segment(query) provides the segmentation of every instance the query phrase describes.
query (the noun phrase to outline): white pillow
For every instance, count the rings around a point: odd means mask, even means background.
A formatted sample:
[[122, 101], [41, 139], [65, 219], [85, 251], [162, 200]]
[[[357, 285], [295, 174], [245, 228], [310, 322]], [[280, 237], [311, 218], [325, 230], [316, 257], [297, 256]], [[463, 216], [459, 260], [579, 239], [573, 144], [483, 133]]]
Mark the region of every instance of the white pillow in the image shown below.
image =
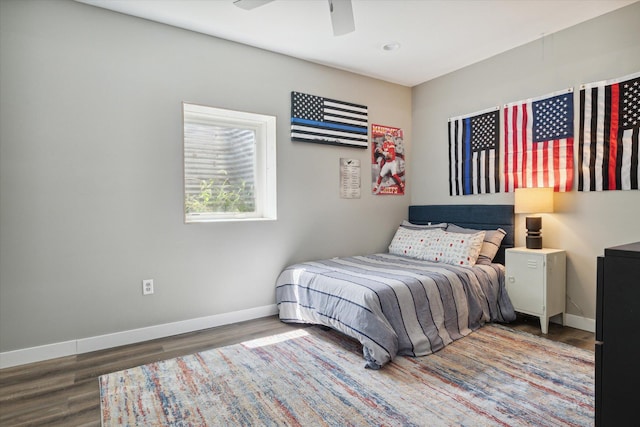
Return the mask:
[[481, 231], [471, 234], [456, 233], [444, 231], [440, 231], [439, 235], [434, 236], [425, 246], [425, 251], [422, 258], [426, 260], [445, 263], [454, 265], [471, 266], [475, 264], [481, 249], [483, 242], [485, 231]]
[[440, 228], [432, 229], [412, 229], [401, 226], [399, 226], [389, 246], [389, 253], [392, 254], [418, 258], [422, 256], [425, 250], [425, 243], [433, 238], [434, 235], [443, 232]]
[[[491, 264], [499, 249], [502, 241], [506, 235], [506, 231], [499, 227], [497, 230], [485, 230], [485, 236], [476, 264]], [[446, 231], [459, 233], [472, 234], [481, 231], [481, 230], [460, 227], [454, 224], [449, 224], [446, 229]]]

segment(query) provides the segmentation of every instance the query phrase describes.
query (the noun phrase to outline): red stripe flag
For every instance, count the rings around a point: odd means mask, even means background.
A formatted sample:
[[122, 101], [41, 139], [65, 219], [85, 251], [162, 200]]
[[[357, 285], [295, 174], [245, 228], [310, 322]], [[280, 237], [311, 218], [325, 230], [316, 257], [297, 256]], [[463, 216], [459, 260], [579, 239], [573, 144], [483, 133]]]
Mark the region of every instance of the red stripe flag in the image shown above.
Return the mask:
[[567, 192], [573, 188], [573, 93], [572, 88], [552, 94], [509, 104], [503, 108], [505, 135], [504, 172], [505, 192], [510, 192], [518, 188], [553, 187], [554, 191]]
[[578, 191], [598, 191], [639, 189], [640, 174], [639, 159], [640, 107], [640, 72], [622, 78], [583, 85], [580, 92], [580, 121], [578, 163], [580, 169]]

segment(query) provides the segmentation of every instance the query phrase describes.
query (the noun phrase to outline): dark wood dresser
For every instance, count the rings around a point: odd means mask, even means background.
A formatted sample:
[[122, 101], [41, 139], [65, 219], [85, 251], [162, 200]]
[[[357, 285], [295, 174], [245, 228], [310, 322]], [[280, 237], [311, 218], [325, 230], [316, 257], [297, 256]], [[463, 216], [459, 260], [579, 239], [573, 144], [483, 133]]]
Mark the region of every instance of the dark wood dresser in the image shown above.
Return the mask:
[[605, 249], [603, 256], [597, 259], [597, 288], [595, 366], [596, 426], [600, 427], [617, 426], [635, 426], [640, 425], [639, 411], [640, 407], [640, 242]]

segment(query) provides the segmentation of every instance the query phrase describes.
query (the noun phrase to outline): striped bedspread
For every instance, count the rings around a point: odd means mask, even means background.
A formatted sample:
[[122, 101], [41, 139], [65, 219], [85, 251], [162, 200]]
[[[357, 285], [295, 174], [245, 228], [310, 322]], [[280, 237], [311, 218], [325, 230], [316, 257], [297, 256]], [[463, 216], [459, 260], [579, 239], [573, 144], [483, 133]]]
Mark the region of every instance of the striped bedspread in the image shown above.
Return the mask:
[[329, 259], [292, 265], [284, 270], [277, 279], [276, 296], [280, 319], [285, 322], [318, 324], [331, 327], [361, 341], [367, 368], [377, 369], [398, 355], [420, 356], [432, 353], [452, 342], [467, 335], [487, 322], [494, 321], [507, 322], [516, 318], [504, 284], [504, 266], [497, 264], [462, 267], [425, 261], [383, 253], [371, 255]]

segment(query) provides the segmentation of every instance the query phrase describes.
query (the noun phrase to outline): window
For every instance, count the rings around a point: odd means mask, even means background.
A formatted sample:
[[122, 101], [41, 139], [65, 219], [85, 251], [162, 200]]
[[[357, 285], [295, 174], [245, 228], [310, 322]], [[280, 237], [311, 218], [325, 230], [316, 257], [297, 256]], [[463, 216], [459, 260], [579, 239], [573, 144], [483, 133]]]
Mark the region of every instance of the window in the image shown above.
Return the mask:
[[184, 202], [185, 222], [190, 223], [197, 222], [259, 220], [276, 220], [276, 117], [183, 103], [184, 137]]

